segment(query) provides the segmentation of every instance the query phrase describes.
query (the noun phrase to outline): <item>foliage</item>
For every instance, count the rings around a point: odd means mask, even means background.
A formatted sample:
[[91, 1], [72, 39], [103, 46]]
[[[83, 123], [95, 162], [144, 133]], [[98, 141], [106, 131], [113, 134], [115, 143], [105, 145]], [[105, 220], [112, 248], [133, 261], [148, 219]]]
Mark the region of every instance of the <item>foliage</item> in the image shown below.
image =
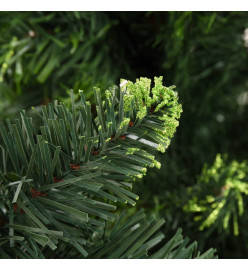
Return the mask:
[[233, 161], [227, 165], [226, 161], [227, 157], [225, 155], [222, 159], [221, 155], [217, 155], [214, 164], [210, 168], [206, 165], [195, 186], [188, 188], [190, 199], [184, 208], [186, 212], [191, 212], [196, 213], [194, 220], [200, 222], [200, 231], [210, 227], [211, 230], [218, 229], [220, 233], [226, 232], [229, 233], [232, 226], [234, 235], [239, 235], [239, 230], [238, 221], [244, 214], [245, 209], [244, 205], [246, 205], [248, 192], [247, 173], [247, 160], [240, 163]]
[[171, 12], [166, 15], [162, 13], [151, 13], [157, 20], [159, 27], [154, 39], [153, 44], [160, 55], [160, 74], [166, 74], [167, 82], [176, 84], [184, 112], [180, 120], [180, 125], [171, 146], [164, 156], [160, 156], [159, 161], [167, 168], [159, 171], [151, 170], [140, 184], [135, 186], [137, 194], [142, 194], [141, 206], [165, 217], [171, 228], [182, 227], [184, 232], [192, 239], [196, 239], [202, 248], [208, 248], [214, 244], [218, 251], [221, 258], [247, 258], [247, 253], [246, 214], [245, 212], [239, 220], [239, 237], [233, 237], [223, 229], [218, 232], [213, 228], [214, 232], [210, 236], [205, 230], [201, 232], [198, 231], [199, 222], [195, 222], [191, 215], [186, 215], [183, 209], [190, 198], [186, 191], [190, 187], [194, 187], [205, 163], [212, 164], [217, 153], [228, 153], [230, 160], [236, 160], [240, 163], [247, 158], [247, 126], [246, 122], [247, 116], [247, 65], [248, 57], [245, 30], [248, 26], [247, 12]]
[[[17, 105], [16, 98], [21, 99], [26, 109], [32, 105], [46, 104], [53, 98], [59, 95], [64, 96], [68, 89], [72, 88], [77, 89], [89, 89], [95, 85], [105, 88], [117, 81], [123, 69], [122, 77], [130, 74], [128, 63], [124, 56], [127, 52], [130, 53], [130, 43], [116, 31], [116, 27], [119, 23], [119, 19], [111, 18], [108, 14], [101, 12], [10, 12], [2, 12], [0, 20], [1, 30], [0, 45], [0, 95], [1, 99], [7, 99], [0, 108], [2, 118], [8, 116], [21, 109], [16, 107], [9, 108], [11, 102]], [[92, 96], [92, 90], [86, 93], [86, 97]], [[119, 43], [123, 43], [123, 47], [119, 47]], [[119, 60], [122, 54], [122, 61]]]
[[[49, 100], [58, 98], [70, 107], [70, 99], [66, 97], [70, 88], [83, 89], [86, 97], [94, 105], [92, 86], [96, 85], [104, 90], [116, 82], [120, 77], [132, 80], [139, 76], [152, 77], [163, 74], [169, 84], [176, 84], [184, 112], [180, 120], [180, 125], [170, 147], [165, 154], [155, 154], [163, 169], [151, 168], [142, 181], [138, 180], [132, 192], [141, 197], [137, 204], [137, 208], [145, 208], [146, 212], [166, 218], [167, 226], [163, 228], [165, 235], [172, 237], [181, 226], [185, 235], [198, 242], [200, 249], [205, 250], [213, 246], [217, 249], [221, 258], [246, 258], [248, 249], [246, 228], [247, 220], [244, 195], [244, 212], [240, 217], [237, 210], [239, 236], [233, 234], [233, 217], [227, 229], [223, 229], [223, 218], [199, 231], [200, 223], [192, 218], [198, 213], [186, 214], [183, 208], [193, 198], [187, 191], [191, 189], [195, 192], [204, 164], [213, 164], [217, 153], [228, 153], [229, 161], [236, 160], [240, 165], [247, 156], [247, 92], [248, 52], [247, 33], [248, 21], [247, 12], [64, 12], [26, 12], [18, 13], [4, 12], [0, 19], [1, 30], [0, 41], [0, 58], [3, 77], [3, 81], [0, 85], [0, 118], [12, 117], [21, 109], [49, 103]], [[39, 118], [27, 110], [27, 114], [33, 118], [33, 124], [39, 129]], [[196, 195], [200, 202], [205, 200], [205, 192], [200, 190]], [[76, 92], [75, 101], [80, 103], [80, 96]], [[40, 52], [39, 47], [44, 43], [48, 44]], [[47, 74], [44, 80], [40, 81], [42, 74]], [[212, 211], [203, 213], [204, 218]], [[230, 163], [222, 162], [229, 168]], [[222, 184], [216, 183], [220, 190]], [[51, 63], [52, 68], [46, 73]], [[15, 53], [10, 56], [11, 49]], [[27, 51], [22, 50], [28, 45]], [[50, 56], [46, 58], [45, 53]]]
[[[153, 246], [161, 242], [165, 235], [156, 231], [163, 225], [164, 220], [157, 221], [154, 217], [144, 220], [145, 216], [141, 211], [119, 229], [119, 221], [105, 240], [106, 221], [113, 222], [117, 217], [116, 213], [116, 202], [134, 204], [139, 197], [131, 192], [132, 181], [146, 172], [146, 166], [159, 165], [152, 154], [154, 148], [163, 153], [168, 146], [178, 124], [178, 119], [182, 110], [177, 101], [177, 96], [171, 87], [163, 87], [161, 78], [155, 78], [155, 84], [150, 93], [151, 80], [142, 77], [134, 83], [127, 81], [121, 81], [120, 88], [114, 87], [106, 91], [106, 101], [101, 100], [100, 89], [95, 88], [96, 112], [92, 111], [90, 102], [86, 101], [82, 91], [80, 91], [81, 101], [79, 105], [75, 105], [73, 91], [71, 97], [71, 112], [62, 104], [57, 101], [42, 108], [37, 114], [43, 120], [39, 131], [35, 127], [31, 118], [22, 110], [20, 119], [16, 119], [14, 124], [7, 120], [7, 129], [2, 122], [0, 128], [3, 143], [1, 150], [1, 222], [3, 226], [1, 233], [1, 257], [6, 258], [47, 258], [46, 251], [48, 247], [53, 251], [59, 249], [62, 241], [68, 244], [73, 251], [65, 257], [91, 257], [102, 258], [106, 257], [117, 258], [143, 258]], [[188, 239], [183, 240], [179, 231], [168, 243], [150, 256], [156, 258], [185, 258], [200, 257], [200, 253], [196, 253], [196, 242], [187, 247]], [[210, 250], [203, 257], [214, 257], [214, 250]], [[114, 247], [121, 241], [122, 245], [118, 248]]]
[[[215, 254], [215, 250], [211, 249], [202, 254], [197, 250], [197, 242], [188, 245], [189, 239], [187, 238], [183, 239], [181, 233], [181, 229], [178, 229], [176, 233], [161, 247], [153, 252], [149, 250], [154, 250], [154, 246], [165, 237], [161, 232], [148, 241], [145, 240], [165, 221], [161, 220], [156, 223], [156, 219], [152, 216], [149, 220], [145, 220], [143, 216], [144, 215], [143, 211], [138, 211], [135, 216], [123, 225], [121, 226], [115, 226], [108, 239], [103, 245], [96, 248], [92, 253], [91, 258], [98, 258], [104, 256], [104, 258], [127, 258], [132, 259], [136, 258], [161, 259], [209, 259], [218, 258]], [[143, 223], [137, 223], [137, 220], [141, 221]], [[119, 219], [123, 218], [122, 214]], [[148, 252], [144, 253], [146, 249]]]

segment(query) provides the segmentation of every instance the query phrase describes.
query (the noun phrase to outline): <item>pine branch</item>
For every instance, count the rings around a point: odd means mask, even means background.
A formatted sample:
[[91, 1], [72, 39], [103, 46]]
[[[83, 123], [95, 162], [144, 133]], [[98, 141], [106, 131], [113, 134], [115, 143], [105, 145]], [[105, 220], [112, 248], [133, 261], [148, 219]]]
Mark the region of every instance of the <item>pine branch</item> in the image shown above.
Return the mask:
[[234, 160], [227, 164], [227, 155], [222, 156], [218, 154], [213, 165], [211, 167], [205, 164], [201, 175], [198, 179], [198, 183], [187, 191], [190, 199], [187, 205], [183, 208], [187, 212], [195, 213], [194, 219], [199, 225], [199, 230], [206, 230], [208, 235], [217, 230], [221, 233], [228, 233], [233, 232], [234, 236], [239, 236], [239, 221], [240, 223], [242, 218], [245, 225], [246, 224], [245, 211], [245, 205], [247, 201], [248, 190], [247, 175], [248, 174], [247, 167], [247, 161], [239, 162]]
[[159, 166], [153, 154], [155, 150], [163, 152], [168, 146], [178, 124], [177, 120], [180, 116], [181, 108], [177, 101], [177, 96], [172, 87], [163, 87], [161, 78], [155, 78], [155, 85], [150, 92], [150, 80], [142, 78], [134, 83], [126, 81], [121, 81], [120, 89], [114, 87], [106, 92], [106, 101], [102, 100], [99, 89], [95, 88], [96, 117], [90, 103], [86, 101], [82, 92], [80, 104], [75, 104], [72, 91], [72, 107], [70, 112], [63, 104], [56, 101], [36, 112], [43, 122], [40, 129], [36, 128], [31, 118], [22, 110], [21, 115], [21, 120], [15, 120], [14, 124], [7, 120], [7, 128], [2, 122], [0, 126], [1, 138], [3, 142], [1, 149], [1, 219], [4, 224], [1, 243], [3, 247], [8, 246], [14, 250], [19, 246], [26, 250], [23, 245], [29, 243], [32, 251], [38, 256], [37, 245], [43, 249], [48, 246], [51, 250], [55, 250], [61, 242], [68, 243], [82, 255], [87, 257], [89, 248], [95, 243], [103, 240], [104, 230], [107, 221], [113, 222], [118, 217], [114, 212], [116, 208], [116, 202], [128, 203], [134, 206], [138, 196], [131, 192], [132, 185], [131, 181], [145, 173], [147, 167]]
[[[24, 12], [17, 14], [14, 12], [3, 12], [0, 21], [1, 26], [0, 31], [0, 40], [1, 44], [0, 51], [0, 85], [1, 89], [0, 93], [1, 103], [0, 109], [2, 118], [10, 117], [16, 114], [21, 109], [18, 102], [22, 99], [22, 108], [28, 108], [33, 105], [42, 104], [46, 104], [53, 98], [62, 93], [65, 95], [69, 86], [78, 89], [91, 89], [94, 84], [103, 87], [110, 85], [119, 78], [119, 70], [124, 67], [126, 71], [126, 75], [132, 76], [126, 55], [130, 50], [131, 43], [124, 37], [120, 37], [118, 29], [112, 29], [122, 19], [103, 12]], [[88, 97], [92, 95], [92, 91], [88, 91]], [[111, 35], [111, 39], [107, 38]], [[118, 46], [121, 42], [122, 46]], [[111, 50], [107, 49], [111, 46]]]
[[141, 258], [154, 259], [170, 259], [213, 258], [217, 258], [214, 249], [210, 249], [206, 252], [202, 254], [197, 250], [197, 242], [188, 245], [189, 239], [187, 238], [184, 239], [179, 228], [173, 237], [165, 240], [165, 235], [158, 230], [164, 225], [165, 221], [162, 219], [158, 221], [154, 216], [147, 218], [143, 210], [141, 210], [123, 224], [120, 225], [121, 220], [125, 214], [122, 214], [116, 223], [115, 227], [106, 240], [102, 244], [90, 251], [89, 258], [104, 258], [115, 259], [119, 258], [126, 259], [137, 259]]
[[[164, 220], [162, 219], [158, 221], [155, 217], [148, 218], [142, 209], [133, 216], [126, 218], [125, 212], [122, 212], [110, 233], [101, 241], [94, 243], [88, 250], [89, 254], [87, 258], [94, 259], [126, 258], [131, 259], [211, 259], [218, 258], [216, 255], [216, 250], [211, 249], [201, 254], [198, 250], [196, 241], [189, 245], [189, 239], [182, 236], [182, 230], [178, 229], [174, 236], [167, 238], [160, 230], [164, 224]], [[33, 250], [26, 243], [22, 243], [22, 247], [17, 243], [16, 247], [12, 248], [18, 258], [76, 258], [81, 258], [81, 255], [73, 247], [66, 244], [60, 243], [59, 247], [51, 253], [48, 249], [41, 250], [37, 245], [33, 245]], [[11, 258], [8, 249], [3, 250], [0, 246], [0, 251], [3, 258]], [[127, 221], [122, 222], [123, 218]]]

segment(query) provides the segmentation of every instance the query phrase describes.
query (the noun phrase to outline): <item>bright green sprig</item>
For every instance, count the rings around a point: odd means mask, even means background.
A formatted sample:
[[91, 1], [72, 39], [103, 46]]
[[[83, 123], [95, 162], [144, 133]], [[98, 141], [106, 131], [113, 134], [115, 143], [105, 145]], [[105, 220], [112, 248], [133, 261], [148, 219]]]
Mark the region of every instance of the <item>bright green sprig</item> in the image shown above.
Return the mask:
[[241, 162], [233, 161], [228, 164], [226, 161], [228, 156], [222, 156], [218, 154], [213, 165], [211, 167], [205, 166], [196, 186], [192, 188], [188, 189], [190, 199], [188, 203], [184, 208], [184, 211], [196, 213], [195, 220], [201, 222], [198, 229], [203, 230], [209, 228], [215, 228], [222, 232], [222, 227], [228, 234], [232, 228], [234, 235], [239, 235], [239, 226], [238, 224], [241, 217], [243, 217], [246, 210], [244, 206], [248, 199], [248, 175], [247, 162], [245, 161]]

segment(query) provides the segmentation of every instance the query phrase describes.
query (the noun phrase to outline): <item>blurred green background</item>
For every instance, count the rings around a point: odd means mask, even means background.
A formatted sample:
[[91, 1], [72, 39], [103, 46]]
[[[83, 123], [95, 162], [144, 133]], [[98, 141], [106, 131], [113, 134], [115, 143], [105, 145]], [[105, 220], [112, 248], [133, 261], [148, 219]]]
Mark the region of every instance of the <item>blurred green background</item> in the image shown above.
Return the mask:
[[182, 227], [185, 235], [192, 240], [197, 240], [202, 250], [211, 247], [217, 248], [219, 258], [248, 258], [248, 234], [247, 230], [248, 218], [248, 169], [246, 161], [248, 150], [248, 106], [248, 12], [0, 12], [0, 120], [15, 117], [20, 110], [49, 103], [53, 99], [59, 99], [69, 103], [69, 89], [83, 89], [88, 99], [93, 97], [92, 87], [95, 85], [104, 90], [113, 84], [119, 84], [120, 77], [134, 81], [139, 76], [151, 77], [163, 75], [166, 85], [176, 85], [183, 111], [179, 127], [170, 147], [165, 154], [158, 156], [162, 166], [161, 170], [154, 169], [149, 171], [145, 177], [135, 185], [135, 191], [141, 197], [137, 206], [130, 211], [135, 211], [141, 207], [167, 220], [167, 234], [172, 235], [178, 227]]

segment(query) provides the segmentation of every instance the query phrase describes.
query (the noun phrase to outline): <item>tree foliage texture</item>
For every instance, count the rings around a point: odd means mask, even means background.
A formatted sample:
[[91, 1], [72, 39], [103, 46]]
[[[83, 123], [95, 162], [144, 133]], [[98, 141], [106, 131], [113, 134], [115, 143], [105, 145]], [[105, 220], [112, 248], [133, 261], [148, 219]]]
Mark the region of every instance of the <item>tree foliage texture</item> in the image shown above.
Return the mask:
[[[131, 191], [133, 180], [146, 172], [146, 167], [160, 166], [152, 153], [154, 149], [163, 152], [168, 146], [177, 126], [182, 109], [177, 100], [177, 94], [172, 87], [163, 87], [161, 78], [155, 78], [155, 84], [150, 93], [151, 80], [142, 77], [134, 83], [125, 80], [121, 80], [120, 89], [113, 87], [106, 91], [106, 100], [101, 100], [100, 89], [94, 88], [96, 107], [92, 112], [91, 103], [85, 100], [84, 93], [80, 91], [81, 101], [75, 105], [73, 91], [71, 97], [71, 111], [64, 104], [57, 101], [42, 108], [37, 114], [42, 120], [42, 124], [38, 130], [24, 111], [21, 112], [21, 119], [16, 119], [13, 124], [7, 120], [7, 126], [0, 124], [1, 138], [3, 142], [1, 149], [1, 199], [0, 203], [1, 215], [1, 242], [0, 253], [2, 258], [32, 258], [67, 257], [76, 258], [80, 257], [101, 258], [203, 258], [214, 257], [214, 250], [210, 250], [201, 255], [196, 249], [196, 243], [188, 244], [188, 239], [183, 239], [180, 230], [169, 240], [154, 252], [148, 251], [163, 240], [164, 234], [158, 231], [165, 221], [153, 217], [147, 218], [143, 211], [139, 211], [125, 223], [121, 223], [124, 213], [119, 216], [115, 213], [117, 202], [130, 204], [134, 206], [138, 196]], [[106, 223], [117, 220], [109, 235], [106, 234]], [[67, 251], [61, 252], [65, 245]]]
[[[247, 138], [248, 96], [247, 81], [248, 65], [248, 12], [19, 12], [3, 12], [0, 18], [0, 119], [14, 118], [19, 110], [25, 109], [37, 131], [42, 137], [46, 129], [40, 130], [38, 126], [44, 126], [43, 120], [30, 112], [29, 107], [34, 106], [42, 114], [41, 106], [59, 98], [67, 108], [71, 106], [69, 89], [83, 89], [86, 99], [91, 101], [92, 107], [96, 105], [92, 85], [105, 89], [118, 82], [119, 78], [125, 78], [132, 81], [140, 77], [165, 76], [168, 85], [176, 84], [184, 112], [180, 119], [180, 124], [169, 149], [163, 154], [154, 154], [164, 169], [151, 168], [141, 182], [138, 177], [132, 191], [140, 197], [136, 208], [127, 208], [127, 216], [137, 213], [135, 209], [145, 208], [147, 213], [166, 219], [167, 225], [162, 230], [168, 238], [174, 236], [178, 227], [182, 227], [184, 234], [197, 241], [201, 251], [214, 246], [221, 258], [247, 258], [248, 248], [246, 201], [245, 189], [241, 191], [241, 187], [246, 181], [246, 165], [248, 144]], [[215, 209], [227, 198], [221, 211], [204, 223]], [[213, 172], [216, 156], [221, 159], [221, 168]], [[241, 180], [236, 173], [231, 173], [234, 167], [245, 174]], [[75, 99], [76, 105], [82, 97], [75, 91]], [[227, 181], [229, 186], [238, 183], [241, 185], [225, 189]], [[215, 201], [207, 201], [208, 195]], [[243, 199], [244, 211], [240, 211]], [[225, 175], [224, 171], [230, 173], [231, 177]], [[198, 206], [202, 211], [195, 212]], [[107, 130], [107, 125], [101, 129]], [[209, 182], [202, 180], [209, 178]]]

